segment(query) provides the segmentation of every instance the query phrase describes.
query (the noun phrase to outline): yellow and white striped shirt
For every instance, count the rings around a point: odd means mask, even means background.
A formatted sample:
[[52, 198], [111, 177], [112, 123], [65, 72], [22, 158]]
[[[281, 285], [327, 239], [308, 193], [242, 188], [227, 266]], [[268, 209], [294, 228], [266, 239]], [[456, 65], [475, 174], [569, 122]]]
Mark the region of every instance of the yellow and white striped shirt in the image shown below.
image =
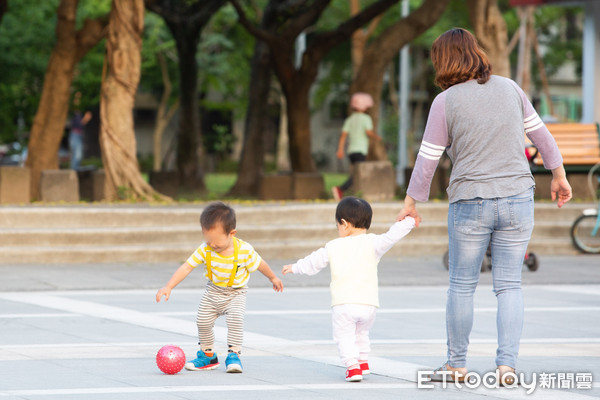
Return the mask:
[[[245, 287], [249, 279], [249, 274], [257, 270], [262, 260], [260, 256], [249, 243], [243, 241], [238, 238], [240, 245], [237, 267], [233, 266], [233, 255], [229, 256], [223, 256], [215, 251], [211, 251], [211, 260], [212, 282], [217, 286], [227, 288], [232, 271], [236, 274], [232, 287], [237, 288]], [[206, 243], [202, 243], [188, 259], [186, 262], [195, 268], [202, 264], [206, 264], [206, 254], [208, 246]], [[209, 278], [208, 272], [205, 268], [205, 276]]]

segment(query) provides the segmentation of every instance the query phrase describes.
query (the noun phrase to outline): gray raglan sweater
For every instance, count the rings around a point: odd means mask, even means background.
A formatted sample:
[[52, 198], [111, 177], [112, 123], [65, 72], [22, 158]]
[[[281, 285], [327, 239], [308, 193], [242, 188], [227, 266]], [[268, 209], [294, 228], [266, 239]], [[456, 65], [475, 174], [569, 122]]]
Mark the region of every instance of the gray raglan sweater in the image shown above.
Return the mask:
[[428, 201], [431, 181], [441, 155], [446, 151], [453, 164], [448, 191], [449, 202], [478, 198], [488, 199], [512, 196], [523, 192], [535, 185], [525, 153], [525, 133], [538, 149], [542, 156], [545, 168], [553, 169], [562, 165], [562, 158], [554, 139], [541, 120], [525, 94], [513, 80], [494, 75], [484, 84], [478, 84], [475, 79], [450, 87], [435, 98], [430, 111], [423, 139], [407, 191], [408, 195], [419, 201]]

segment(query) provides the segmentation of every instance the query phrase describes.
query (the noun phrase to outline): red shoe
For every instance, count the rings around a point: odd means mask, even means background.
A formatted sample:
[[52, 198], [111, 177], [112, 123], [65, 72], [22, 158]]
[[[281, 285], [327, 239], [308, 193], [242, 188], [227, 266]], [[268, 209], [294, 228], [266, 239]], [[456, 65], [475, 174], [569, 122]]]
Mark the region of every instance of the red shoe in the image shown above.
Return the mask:
[[362, 374], [362, 370], [359, 368], [355, 368], [351, 369], [347, 369], [346, 374], [346, 378], [345, 378], [347, 382], [358, 382], [362, 381], [363, 377]]
[[340, 188], [336, 186], [335, 186], [331, 188], [332, 195], [333, 197], [336, 201], [340, 201], [342, 199], [343, 195], [343, 194]]
[[363, 375], [367, 375], [370, 374], [370, 370], [369, 367], [368, 362], [365, 362], [360, 364], [360, 368], [362, 372]]

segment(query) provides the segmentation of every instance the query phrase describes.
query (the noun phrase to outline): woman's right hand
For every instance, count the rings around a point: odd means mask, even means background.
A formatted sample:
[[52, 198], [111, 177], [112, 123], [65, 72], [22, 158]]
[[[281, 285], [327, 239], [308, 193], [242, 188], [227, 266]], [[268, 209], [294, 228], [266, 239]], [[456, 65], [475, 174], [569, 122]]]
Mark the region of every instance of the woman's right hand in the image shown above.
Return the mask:
[[418, 213], [416, 207], [416, 202], [411, 196], [407, 195], [404, 202], [404, 208], [400, 212], [397, 217], [397, 221], [403, 220], [407, 216], [412, 216], [415, 220], [415, 226], [418, 227], [421, 220], [421, 218]]
[[562, 165], [552, 170], [553, 178], [550, 185], [551, 195], [552, 202], [553, 201], [557, 200], [557, 204], [560, 209], [566, 202], [568, 202], [572, 197], [572, 190], [570, 185], [566, 177], [566, 173], [564, 167]]
[[554, 177], [551, 182], [550, 186], [551, 190], [551, 197], [552, 201], [557, 200], [557, 206], [560, 208], [567, 202], [572, 198], [572, 190], [570, 185], [566, 177]]

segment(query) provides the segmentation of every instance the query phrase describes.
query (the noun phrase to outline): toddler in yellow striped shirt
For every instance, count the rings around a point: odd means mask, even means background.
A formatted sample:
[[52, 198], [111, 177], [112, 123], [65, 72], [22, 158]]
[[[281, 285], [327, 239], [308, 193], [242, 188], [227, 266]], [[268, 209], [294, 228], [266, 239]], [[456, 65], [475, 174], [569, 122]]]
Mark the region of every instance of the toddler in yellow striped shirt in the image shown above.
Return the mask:
[[243, 339], [243, 326], [246, 302], [247, 284], [250, 273], [258, 270], [271, 281], [276, 292], [280, 292], [284, 289], [281, 281], [250, 244], [235, 237], [237, 232], [235, 210], [220, 201], [208, 205], [201, 214], [200, 221], [205, 241], [196, 250], [175, 272], [166, 285], [156, 293], [156, 301], [160, 302], [161, 298], [169, 299], [172, 289], [187, 277], [193, 269], [203, 264], [207, 267], [205, 274], [208, 280], [205, 292], [199, 306], [197, 320], [200, 349], [197, 353], [197, 358], [186, 363], [185, 368], [189, 370], [212, 370], [219, 366], [217, 355], [213, 350], [214, 344], [214, 325], [216, 318], [222, 315], [227, 315], [227, 329], [228, 355], [226, 359], [226, 372], [242, 372], [242, 365], [239, 357]]

